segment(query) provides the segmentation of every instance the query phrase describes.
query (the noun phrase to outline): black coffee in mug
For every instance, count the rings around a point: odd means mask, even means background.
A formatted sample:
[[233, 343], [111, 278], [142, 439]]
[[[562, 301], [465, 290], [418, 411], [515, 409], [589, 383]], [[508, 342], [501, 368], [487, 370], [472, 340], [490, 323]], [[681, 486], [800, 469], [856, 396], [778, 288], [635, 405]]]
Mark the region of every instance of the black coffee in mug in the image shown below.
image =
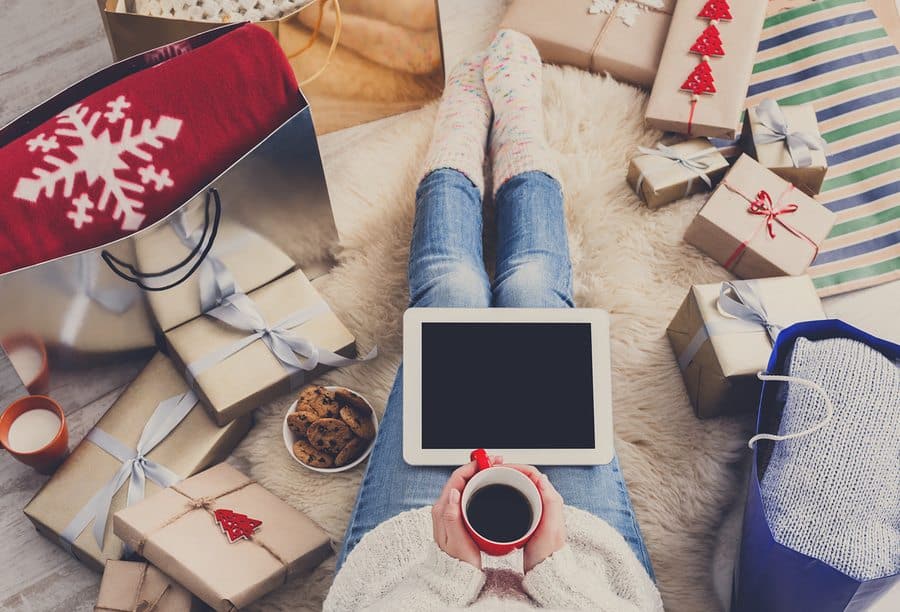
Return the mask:
[[486, 539], [501, 543], [512, 542], [521, 538], [529, 531], [533, 518], [531, 505], [525, 495], [516, 488], [503, 484], [491, 484], [477, 490], [470, 498], [466, 509], [469, 522], [473, 529]]

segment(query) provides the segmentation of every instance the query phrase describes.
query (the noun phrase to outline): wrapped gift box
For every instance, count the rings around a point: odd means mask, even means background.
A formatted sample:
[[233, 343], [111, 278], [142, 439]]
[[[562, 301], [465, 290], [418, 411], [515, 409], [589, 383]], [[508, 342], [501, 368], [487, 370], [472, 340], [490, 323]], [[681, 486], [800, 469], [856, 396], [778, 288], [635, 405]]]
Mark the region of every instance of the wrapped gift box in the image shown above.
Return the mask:
[[[148, 424], [153, 416], [174, 415], [180, 408], [191, 407], [180, 422], [168, 424], [175, 427], [156, 446], [147, 440], [143, 450], [147, 459], [183, 479], [225, 458], [250, 428], [251, 417], [236, 420], [224, 427], [217, 426], [189, 390], [182, 376], [164, 355], [157, 354], [98, 422], [93, 431], [75, 449], [53, 476], [26, 506], [24, 512], [40, 532], [51, 540], [69, 548], [76, 558], [97, 571], [102, 571], [106, 560], [123, 557], [123, 545], [108, 527], [114, 511], [125, 506], [129, 485], [127, 476], [133, 473], [112, 452], [133, 454], [144, 432], [149, 429], [158, 433], [160, 429]], [[93, 513], [83, 510], [124, 468], [127, 472], [111, 499], [108, 521], [104, 523], [102, 549], [94, 534]], [[161, 488], [147, 472], [144, 495], [150, 496]], [[114, 440], [106, 444], [109, 451], [90, 439], [97, 430]], [[64, 541], [60, 534], [71, 532], [74, 541], [70, 544]], [[183, 396], [185, 403], [169, 401]]]
[[[675, 9], [646, 112], [647, 124], [658, 129], [698, 136], [732, 138], [736, 136], [747, 93], [767, 6], [767, 2], [712, 0], [679, 0]], [[706, 14], [730, 14], [731, 18], [716, 20], [700, 16]]]
[[761, 383], [756, 377], [757, 372], [765, 369], [772, 347], [773, 338], [779, 330], [800, 321], [819, 320], [826, 317], [812, 281], [807, 275], [699, 285], [693, 286], [667, 329], [667, 334], [682, 373], [690, 400], [698, 417], [703, 418], [753, 411], [757, 404]]
[[105, 568], [94, 612], [199, 612], [204, 608], [188, 591], [165, 575], [155, 567], [145, 562], [107, 561]]
[[129, 546], [216, 610], [225, 611], [244, 607], [281, 585], [292, 575], [315, 567], [332, 552], [328, 536], [308, 518], [224, 462], [115, 514], [114, 530]]
[[685, 239], [741, 278], [761, 278], [786, 275], [801, 275], [806, 271], [835, 222], [836, 215], [790, 184], [762, 166], [747, 155], [742, 155], [725, 177], [687, 229]]
[[[211, 250], [198, 268], [197, 273], [191, 275], [183, 282], [167, 290], [146, 292], [148, 303], [160, 330], [167, 331], [200, 315], [215, 305], [203, 303], [205, 295], [227, 294], [237, 291], [250, 292], [292, 270], [295, 263], [275, 244], [258, 233], [234, 221], [223, 221], [219, 226]], [[193, 209], [193, 215], [183, 214], [151, 231], [135, 243], [136, 259], [140, 268], [146, 270], [165, 270], [183, 260], [198, 245], [205, 245], [201, 209]], [[201, 282], [216, 289], [210, 292], [206, 285], [201, 292]]]
[[811, 196], [820, 193], [828, 168], [824, 141], [821, 136], [814, 107], [808, 104], [783, 107], [773, 100], [766, 100], [759, 105], [749, 108], [745, 116], [742, 137], [742, 146], [746, 152], [777, 175], [792, 183]]
[[[304, 377], [314, 376], [328, 365], [343, 365], [326, 358], [326, 353], [353, 353], [355, 341], [353, 336], [324, 302], [302, 271], [296, 271], [246, 295], [238, 294], [228, 303], [164, 334], [173, 358], [188, 378], [216, 421], [223, 424], [248, 413], [263, 403], [300, 385]], [[306, 343], [306, 349], [294, 356], [294, 360], [305, 361], [314, 346], [319, 355], [318, 361], [311, 370], [289, 366], [269, 347], [277, 341], [263, 331], [268, 326], [279, 329], [281, 338]], [[245, 321], [246, 325], [234, 326], [215, 316], [226, 318], [233, 315]], [[276, 344], [282, 355], [290, 358], [293, 354], [283, 341]]]
[[500, 27], [520, 31], [532, 38], [544, 62], [555, 64], [570, 65], [594, 72], [605, 72], [617, 79], [647, 88], [653, 84], [676, 0], [621, 0], [613, 4], [610, 12], [588, 12], [597, 3], [590, 0], [565, 0], [554, 2], [543, 0], [515, 0], [509, 7]]
[[711, 188], [723, 177], [728, 167], [728, 162], [717, 149], [705, 139], [694, 139], [671, 145], [657, 145], [656, 149], [640, 148], [641, 154], [631, 159], [626, 179], [641, 199], [651, 208], [657, 208], [663, 205]]

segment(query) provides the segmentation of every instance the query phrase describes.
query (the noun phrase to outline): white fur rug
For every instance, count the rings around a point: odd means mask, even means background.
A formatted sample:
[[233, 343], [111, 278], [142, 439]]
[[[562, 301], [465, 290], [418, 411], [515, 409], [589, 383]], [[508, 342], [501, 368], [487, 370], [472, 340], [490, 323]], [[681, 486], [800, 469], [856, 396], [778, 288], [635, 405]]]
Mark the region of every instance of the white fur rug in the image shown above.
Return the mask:
[[[726, 279], [725, 271], [682, 241], [683, 231], [703, 201], [700, 196], [651, 212], [639, 202], [623, 179], [636, 144], [652, 145], [660, 135], [642, 127], [644, 95], [634, 88], [576, 70], [546, 67], [544, 97], [548, 139], [558, 159], [567, 196], [567, 212], [578, 305], [605, 309], [612, 314], [613, 391], [617, 448], [667, 608], [673, 611], [718, 610], [712, 577], [716, 533], [730, 503], [739, 498], [744, 484], [735, 465], [744, 455], [747, 421], [726, 420], [699, 421], [692, 412], [664, 330], [691, 284]], [[419, 165], [430, 138], [434, 114], [434, 105], [407, 115], [401, 125], [382, 129], [370, 138], [327, 159], [331, 194], [336, 207], [353, 222], [345, 225], [340, 265], [319, 285], [324, 295], [357, 337], [362, 350], [378, 344], [382, 355], [373, 363], [330, 373], [325, 380], [360, 390], [381, 412], [401, 356], [401, 317], [407, 301], [406, 263]], [[333, 476], [316, 475], [293, 462], [282, 445], [281, 422], [289, 397], [258, 411], [256, 427], [235, 454], [238, 461], [249, 465], [252, 476], [310, 516], [328, 532], [339, 547], [364, 469]], [[298, 577], [257, 605], [264, 610], [318, 610], [332, 579], [334, 556], [308, 576]]]

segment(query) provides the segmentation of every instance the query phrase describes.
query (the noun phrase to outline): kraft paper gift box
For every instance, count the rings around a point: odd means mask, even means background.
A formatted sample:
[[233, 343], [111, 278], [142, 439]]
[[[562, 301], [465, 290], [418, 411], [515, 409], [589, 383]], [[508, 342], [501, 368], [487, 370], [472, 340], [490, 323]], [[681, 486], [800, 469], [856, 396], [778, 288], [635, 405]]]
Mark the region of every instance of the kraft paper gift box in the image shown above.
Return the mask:
[[807, 275], [697, 285], [693, 286], [667, 329], [667, 335], [682, 373], [688, 394], [697, 416], [703, 418], [749, 412], [756, 407], [762, 385], [755, 375], [766, 368], [774, 339], [779, 330], [798, 322], [825, 319], [825, 314], [813, 283]]
[[[109, 527], [114, 512], [127, 505], [131, 487], [136, 487], [131, 500], [153, 495], [171, 481], [187, 477], [225, 458], [250, 429], [251, 417], [236, 420], [224, 427], [217, 426], [189, 390], [183, 378], [168, 358], [157, 353], [25, 508], [24, 512], [40, 533], [69, 550], [77, 559], [98, 572], [103, 570], [104, 561], [123, 558], [123, 545]], [[139, 468], [147, 478], [142, 491], [138, 482], [130, 477]], [[131, 461], [139, 450], [149, 463]], [[98, 528], [96, 517], [107, 517]], [[98, 533], [103, 544], [98, 544]]]
[[[657, 129], [696, 136], [735, 138], [744, 106], [768, 2], [741, 0], [678, 0], [646, 111], [646, 123]], [[700, 15], [730, 15], [730, 18], [711, 19]]]
[[589, 12], [597, 3], [591, 0], [564, 0], [552, 2], [545, 0], [515, 0], [509, 7], [500, 27], [516, 30], [526, 34], [533, 40], [545, 63], [570, 65], [597, 73], [607, 72], [616, 79], [647, 88], [653, 84], [676, 0], [622, 0], [612, 3], [610, 12]]
[[[248, 413], [260, 405], [299, 386], [305, 378], [314, 377], [327, 366], [338, 367], [351, 364], [353, 360], [337, 355], [353, 353], [355, 338], [331, 310], [301, 271], [295, 271], [248, 294], [234, 294], [223, 305], [166, 333], [165, 337], [173, 357], [218, 424], [223, 424]], [[296, 354], [287, 346], [286, 341], [301, 343], [301, 350]], [[319, 357], [311, 363], [307, 362], [313, 352]], [[267, 332], [266, 328], [277, 331], [277, 339]]]
[[203, 608], [202, 604], [187, 590], [162, 573], [159, 569], [145, 562], [108, 561], [105, 567], [96, 604], [94, 608], [95, 612], [200, 612]]
[[836, 215], [792, 185], [761, 166], [747, 155], [742, 155], [728, 173], [690, 224], [684, 239], [717, 261], [739, 278], [761, 278], [786, 275], [801, 275], [806, 271], [835, 222]]
[[705, 190], [711, 189], [724, 175], [728, 167], [728, 162], [716, 148], [705, 139], [694, 139], [671, 145], [658, 144], [655, 149], [639, 148], [640, 154], [631, 159], [626, 179], [643, 202], [650, 208], [657, 208], [663, 205]]
[[[194, 273], [183, 282], [167, 290], [145, 292], [150, 309], [160, 329], [167, 331], [198, 316], [215, 306], [215, 298], [238, 291], [250, 292], [292, 270], [295, 263], [275, 244], [258, 233], [233, 221], [222, 221], [219, 226], [213, 245]], [[182, 261], [198, 246], [205, 246], [201, 209], [194, 209], [190, 220], [187, 214], [178, 215], [169, 223], [159, 227], [135, 243], [136, 259], [141, 270], [164, 270]]]
[[757, 106], [749, 108], [745, 116], [741, 140], [743, 149], [764, 166], [782, 178], [794, 184], [810, 196], [820, 193], [828, 168], [825, 143], [821, 136], [814, 107], [808, 104], [791, 106], [779, 104], [773, 100], [767, 99]]
[[114, 520], [114, 530], [128, 545], [218, 612], [242, 608], [282, 585], [293, 575], [314, 568], [332, 553], [329, 537], [308, 518], [229, 465], [222, 463], [117, 513]]

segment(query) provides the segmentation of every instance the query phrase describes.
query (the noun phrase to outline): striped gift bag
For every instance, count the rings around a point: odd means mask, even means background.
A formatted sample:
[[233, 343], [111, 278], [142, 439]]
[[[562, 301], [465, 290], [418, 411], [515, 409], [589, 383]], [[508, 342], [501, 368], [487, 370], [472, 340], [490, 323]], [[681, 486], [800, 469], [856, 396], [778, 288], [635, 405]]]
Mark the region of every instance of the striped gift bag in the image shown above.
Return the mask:
[[[785, 105], [811, 103], [816, 109], [821, 133], [827, 143], [829, 170], [818, 201], [839, 215], [838, 220], [809, 271], [821, 296], [832, 295], [900, 279], [900, 56], [866, 0], [824, 0], [769, 16], [765, 22], [747, 101], [748, 108], [770, 97]], [[734, 143], [716, 141], [723, 149]]]

